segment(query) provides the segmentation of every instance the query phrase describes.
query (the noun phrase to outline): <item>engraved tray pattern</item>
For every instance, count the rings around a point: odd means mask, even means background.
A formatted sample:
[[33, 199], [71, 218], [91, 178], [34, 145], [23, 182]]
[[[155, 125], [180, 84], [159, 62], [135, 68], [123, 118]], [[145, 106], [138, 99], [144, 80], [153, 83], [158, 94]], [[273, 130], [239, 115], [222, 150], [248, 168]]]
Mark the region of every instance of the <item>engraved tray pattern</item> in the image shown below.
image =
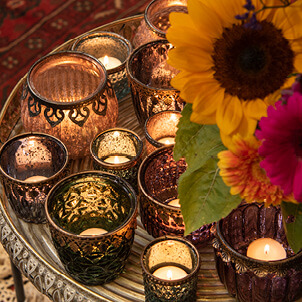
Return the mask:
[[[66, 274], [52, 243], [49, 231], [46, 225], [26, 223], [17, 218], [4, 196], [2, 187], [0, 187], [0, 237], [2, 244], [12, 260], [21, 271], [36, 287], [40, 291], [54, 301], [62, 302], [125, 301], [145, 301], [144, 290], [140, 261], [140, 255], [144, 246], [154, 239], [144, 230], [139, 218], [133, 247], [124, 272], [114, 282], [101, 286], [85, 286], [75, 281]], [[200, 250], [201, 262], [198, 284], [197, 301], [234, 301], [229, 295], [219, 280], [215, 267], [213, 248], [210, 244]], [[11, 137], [23, 131], [20, 119], [20, 99], [24, 78], [22, 78], [16, 86], [9, 97], [0, 114], [0, 139], [2, 143]], [[120, 20], [97, 28], [89, 32], [101, 30], [117, 32], [132, 41], [136, 30], [142, 19], [142, 15]], [[143, 131], [139, 125], [135, 115], [130, 96], [120, 102], [118, 126], [133, 130], [143, 139]], [[72, 161], [72, 172], [92, 169], [92, 160], [88, 157], [84, 160]], [[69, 49], [74, 41], [72, 39], [53, 51]]]

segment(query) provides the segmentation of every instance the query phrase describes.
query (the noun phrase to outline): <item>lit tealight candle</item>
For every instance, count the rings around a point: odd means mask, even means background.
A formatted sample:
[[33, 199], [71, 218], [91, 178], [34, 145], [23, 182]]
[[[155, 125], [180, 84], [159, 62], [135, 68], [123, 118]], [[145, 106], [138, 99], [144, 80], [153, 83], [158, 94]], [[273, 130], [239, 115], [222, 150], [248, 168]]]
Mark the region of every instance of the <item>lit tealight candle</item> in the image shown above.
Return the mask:
[[168, 280], [177, 280], [183, 278], [188, 275], [184, 270], [178, 267], [174, 266], [164, 266], [154, 271], [153, 275], [161, 279]]
[[98, 60], [104, 65], [106, 69], [112, 69], [120, 65], [121, 65], [122, 62], [118, 59], [114, 57], [109, 57], [106, 55], [103, 57], [99, 57]]
[[165, 137], [160, 139], [157, 141], [163, 144], [168, 145], [175, 144], [175, 137]]
[[34, 176], [32, 176], [28, 178], [27, 178], [23, 181], [28, 182], [37, 182], [47, 179], [47, 177], [38, 175]]
[[105, 159], [104, 158], [104, 162], [115, 164], [124, 163], [130, 161], [130, 159], [125, 156], [112, 155], [114, 156], [110, 156]]
[[100, 235], [108, 233], [105, 229], [99, 228], [89, 228], [80, 233], [80, 235], [91, 236], [96, 235]]
[[180, 206], [179, 199], [174, 199], [170, 201], [169, 200], [168, 205], [180, 208]]
[[269, 261], [280, 260], [286, 258], [286, 252], [282, 245], [278, 242], [276, 240], [269, 238], [261, 238], [252, 242], [249, 246], [247, 251], [247, 255], [248, 257], [260, 260]]

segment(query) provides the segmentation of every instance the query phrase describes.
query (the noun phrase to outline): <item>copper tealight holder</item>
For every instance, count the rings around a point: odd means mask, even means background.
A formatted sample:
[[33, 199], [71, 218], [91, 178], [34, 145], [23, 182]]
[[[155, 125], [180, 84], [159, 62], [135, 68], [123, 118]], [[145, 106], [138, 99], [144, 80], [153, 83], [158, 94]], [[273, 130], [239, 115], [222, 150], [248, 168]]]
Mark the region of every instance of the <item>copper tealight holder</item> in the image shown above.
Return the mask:
[[26, 83], [21, 100], [21, 117], [25, 131], [36, 131], [50, 134], [58, 138], [65, 144], [72, 159], [82, 157], [89, 155], [89, 146], [91, 141], [96, 134], [104, 130], [115, 126], [117, 121], [118, 113], [118, 103], [113, 89], [109, 81], [107, 81], [107, 73], [103, 65], [95, 58], [89, 55], [77, 52], [64, 51], [51, 54], [44, 57], [37, 61], [31, 68], [28, 74]]
[[161, 111], [168, 110], [173, 110], [182, 111], [184, 104], [179, 95], [179, 91], [173, 88], [170, 84], [171, 79], [179, 72], [167, 63], [168, 52], [173, 46], [166, 40], [157, 40], [143, 45], [134, 51], [127, 62], [127, 70], [135, 113], [140, 124], [143, 128], [147, 118], [152, 115]]
[[[124, 37], [116, 33], [103, 31], [101, 32], [90, 33], [82, 36], [73, 43], [72, 50], [83, 52], [91, 55], [100, 60], [106, 68], [108, 74], [108, 78], [111, 82], [119, 101], [131, 92], [130, 91], [126, 74], [126, 62], [129, 58], [132, 51], [131, 43]], [[107, 56], [107, 59], [104, 57]]]
[[148, 154], [161, 147], [168, 145], [174, 145], [175, 143], [176, 132], [178, 128], [177, 127], [181, 114], [179, 111], [169, 110], [165, 110], [167, 111], [162, 111], [151, 116], [147, 119], [144, 127], [146, 139], [146, 149]]
[[196, 301], [196, 297], [198, 274], [200, 265], [199, 254], [196, 248], [188, 241], [184, 239], [170, 236], [165, 236], [156, 239], [149, 243], [144, 249], [141, 256], [141, 264], [143, 273], [145, 296], [145, 301], [149, 302], [158, 301], [166, 302], [171, 301], [179, 301], [190, 302]]
[[46, 221], [44, 208], [44, 204], [48, 193], [51, 189], [59, 180], [67, 175], [68, 156], [66, 147], [61, 141], [50, 135], [39, 133], [24, 133], [8, 140], [2, 147], [0, 151], [0, 169], [5, 192], [9, 202], [18, 217], [27, 222], [42, 223]]
[[117, 176], [105, 172], [95, 171], [87, 171], [71, 175], [55, 185], [48, 195], [45, 206], [46, 215], [52, 239], [60, 259], [66, 270], [75, 280], [88, 285], [95, 285], [107, 283], [118, 277], [122, 273], [132, 247], [136, 227], [137, 207], [136, 194], [129, 184]]
[[134, 37], [133, 42], [134, 47], [138, 47], [149, 42], [160, 39], [166, 37], [166, 32], [170, 26], [169, 17], [170, 12], [180, 12], [187, 13], [187, 0], [152, 0], [146, 8], [144, 14], [144, 18], [138, 28]]
[[[178, 198], [177, 185], [178, 180], [181, 174], [185, 172], [187, 165], [183, 158], [176, 162], [173, 158], [173, 145], [160, 148], [151, 153], [144, 159], [139, 169], [138, 176], [140, 214], [141, 220], [147, 232], [155, 238], [166, 235], [170, 235], [182, 237], [184, 234], [185, 227]], [[187, 236], [197, 246], [201, 246], [214, 237], [211, 231], [213, 224], [208, 224], [201, 227]]]
[[136, 133], [127, 129], [119, 128], [112, 128], [114, 129], [109, 129], [97, 135], [92, 142], [90, 148], [93, 159], [93, 165], [94, 169], [108, 172], [116, 175], [126, 180], [137, 191], [137, 179], [138, 169], [142, 161], [143, 143]]

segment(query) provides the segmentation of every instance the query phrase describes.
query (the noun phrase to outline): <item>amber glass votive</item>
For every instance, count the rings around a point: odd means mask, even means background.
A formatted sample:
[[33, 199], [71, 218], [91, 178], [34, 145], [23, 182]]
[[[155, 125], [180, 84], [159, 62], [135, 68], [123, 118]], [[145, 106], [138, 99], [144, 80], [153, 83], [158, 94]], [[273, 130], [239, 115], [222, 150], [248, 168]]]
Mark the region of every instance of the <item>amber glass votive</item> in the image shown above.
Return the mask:
[[0, 168], [4, 190], [10, 204], [17, 216], [27, 222], [42, 223], [46, 222], [44, 204], [48, 193], [55, 184], [68, 173], [67, 169], [68, 159], [67, 149], [61, 141], [50, 135], [39, 133], [24, 133], [8, 140], [2, 147], [0, 151]]
[[87, 54], [76, 52], [65, 51], [51, 54], [44, 57], [37, 61], [30, 69], [21, 99], [21, 117], [25, 131], [36, 131], [50, 134], [58, 138], [65, 144], [72, 159], [89, 155], [89, 149], [90, 143], [94, 136], [98, 133], [116, 125], [118, 114], [118, 103], [113, 89], [109, 81], [107, 81], [107, 72], [102, 64], [95, 58]]
[[73, 43], [72, 50], [83, 52], [91, 55], [100, 60], [107, 70], [108, 78], [111, 82], [115, 91], [116, 95], [119, 100], [126, 96], [130, 91], [126, 74], [126, 62], [129, 58], [132, 51], [131, 43], [124, 37], [116, 33], [103, 31], [101, 32], [91, 33], [82, 36]]
[[179, 91], [172, 87], [170, 84], [171, 79], [179, 72], [167, 63], [168, 52], [173, 46], [166, 40], [159, 40], [145, 44], [135, 50], [131, 55], [126, 66], [129, 80], [133, 103], [136, 115], [141, 126], [144, 127], [145, 122], [148, 117], [158, 112], [166, 110], [174, 110], [181, 111], [185, 103], [179, 98]]
[[[253, 203], [249, 204], [243, 203], [226, 217], [217, 223], [217, 233], [213, 245], [215, 249], [216, 268], [221, 281], [225, 286], [231, 296], [235, 297], [238, 301], [245, 302], [264, 301], [262, 302], [277, 301], [296, 301], [302, 297], [302, 252], [294, 254], [287, 242], [282, 220], [288, 217], [282, 218], [280, 208], [272, 206], [266, 208], [264, 204]], [[247, 256], [247, 252], [256, 241], [258, 242], [258, 247], [257, 251], [253, 253], [253, 257]], [[276, 253], [278, 248], [280, 259], [272, 261], [263, 260], [269, 255]], [[259, 242], [266, 242], [262, 250], [260, 247]]]
[[[173, 145], [169, 146], [160, 148], [148, 155], [143, 161], [139, 169], [138, 176], [140, 215], [142, 223], [149, 234], [156, 238], [165, 235], [171, 235], [183, 237], [185, 228], [177, 193], [177, 183], [180, 176], [186, 169], [187, 165], [184, 158], [176, 162], [173, 158]], [[196, 246], [201, 246], [212, 238], [213, 235], [211, 231], [213, 224], [208, 224], [201, 227], [187, 236]]]
[[47, 219], [54, 245], [67, 272], [76, 280], [88, 285], [95, 285], [109, 282], [116, 278], [123, 270], [133, 243], [136, 224], [137, 208], [136, 195], [133, 189], [122, 179], [109, 173], [97, 171], [88, 171], [69, 176], [57, 184], [48, 195], [45, 206]]
[[188, 241], [184, 239], [170, 236], [164, 236], [156, 239], [147, 245], [144, 249], [141, 256], [141, 264], [143, 273], [145, 296], [145, 301], [149, 302], [158, 301], [183, 301], [189, 302], [196, 300], [196, 296], [198, 273], [200, 265], [199, 254], [195, 247]]
[[162, 111], [151, 116], [147, 119], [144, 127], [146, 139], [146, 145], [147, 153], [149, 154], [155, 150], [161, 147], [169, 145], [174, 145], [175, 143], [176, 132], [178, 128], [177, 127], [181, 114], [179, 111], [168, 110], [166, 111]]
[[144, 18], [141, 23], [136, 32], [133, 42], [134, 47], [137, 47], [146, 43], [166, 37], [166, 32], [170, 26], [169, 17], [170, 12], [180, 12], [187, 13], [187, 0], [152, 0], [146, 8], [144, 14]]
[[137, 191], [137, 179], [138, 169], [142, 161], [143, 144], [137, 134], [129, 130], [121, 128], [115, 128], [113, 129], [109, 129], [96, 136], [92, 142], [90, 148], [93, 159], [93, 165], [94, 169], [108, 172], [116, 175], [126, 180]]

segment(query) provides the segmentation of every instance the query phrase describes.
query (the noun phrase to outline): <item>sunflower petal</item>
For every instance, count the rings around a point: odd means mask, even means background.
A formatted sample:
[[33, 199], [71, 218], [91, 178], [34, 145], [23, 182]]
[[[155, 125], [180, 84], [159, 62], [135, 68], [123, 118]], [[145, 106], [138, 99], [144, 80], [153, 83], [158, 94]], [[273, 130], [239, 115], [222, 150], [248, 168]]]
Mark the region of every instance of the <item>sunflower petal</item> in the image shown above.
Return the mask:
[[252, 119], [260, 120], [261, 117], [266, 116], [267, 108], [267, 106], [262, 100], [258, 99], [259, 100], [255, 100], [247, 101], [243, 102], [242, 105], [244, 112], [245, 116], [248, 118], [254, 118]]

